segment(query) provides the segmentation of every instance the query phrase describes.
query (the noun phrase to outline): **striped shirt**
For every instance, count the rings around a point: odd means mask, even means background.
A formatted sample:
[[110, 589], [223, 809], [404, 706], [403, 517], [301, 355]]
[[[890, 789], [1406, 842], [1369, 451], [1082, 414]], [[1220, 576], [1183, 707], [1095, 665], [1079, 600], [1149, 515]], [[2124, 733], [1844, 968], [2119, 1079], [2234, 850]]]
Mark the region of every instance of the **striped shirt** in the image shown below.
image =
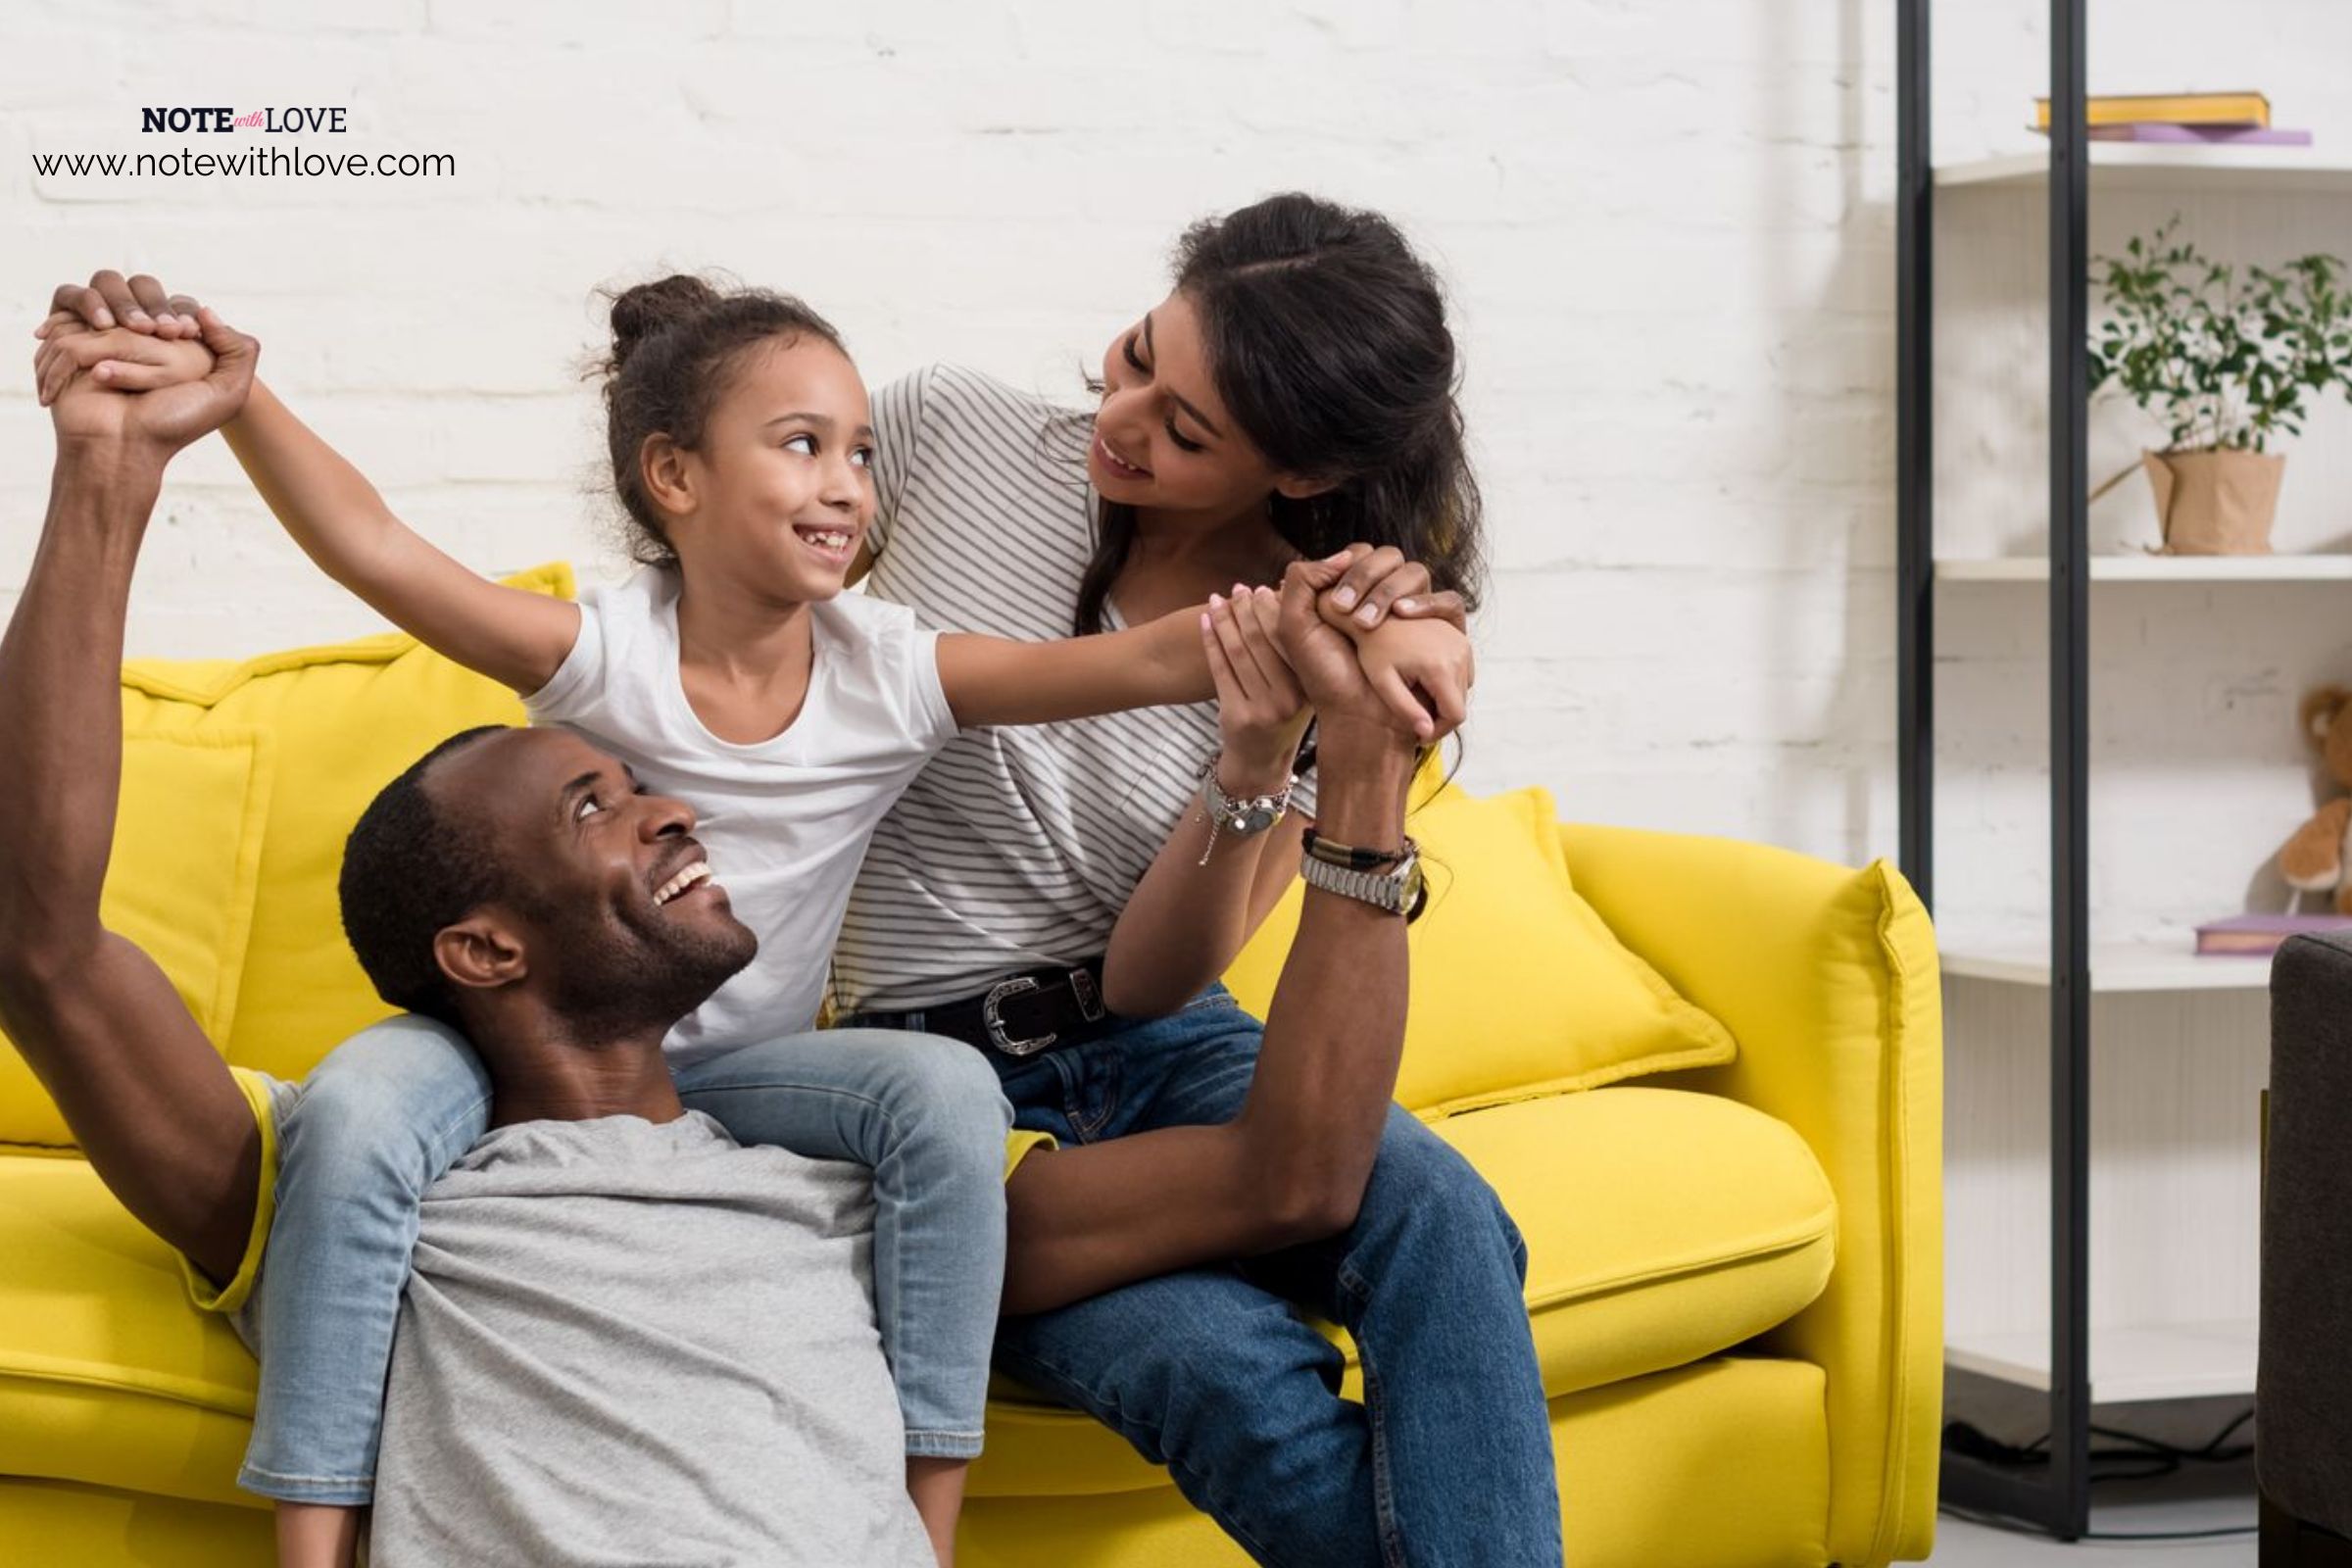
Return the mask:
[[[858, 878], [834, 959], [834, 1004], [841, 1012], [913, 1010], [970, 997], [1008, 973], [1100, 957], [1125, 903], [1198, 795], [1200, 766], [1220, 747], [1217, 704], [1207, 702], [1050, 724], [964, 730], [927, 765], [880, 824]], [[1082, 576], [1095, 547], [1095, 496], [1084, 467], [1093, 418], [959, 367], [933, 366], [884, 387], [875, 395], [877, 516], [868, 538], [877, 555], [866, 590], [910, 608], [924, 626], [1033, 640], [1070, 635]], [[1298, 808], [1311, 810], [1311, 791], [1301, 784]], [[1104, 626], [1124, 625], [1111, 606]]]

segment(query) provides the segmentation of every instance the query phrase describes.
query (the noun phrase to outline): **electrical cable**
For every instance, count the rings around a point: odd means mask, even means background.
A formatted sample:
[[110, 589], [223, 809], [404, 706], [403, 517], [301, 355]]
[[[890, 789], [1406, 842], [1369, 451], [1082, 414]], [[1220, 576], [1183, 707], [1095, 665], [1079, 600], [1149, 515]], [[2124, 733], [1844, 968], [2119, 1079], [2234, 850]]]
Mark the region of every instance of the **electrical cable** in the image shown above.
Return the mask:
[[[2144, 1468], [2091, 1474], [2089, 1484], [2163, 1478], [2175, 1474], [2186, 1463], [2229, 1463], [2243, 1460], [2255, 1451], [2252, 1444], [2225, 1446], [2230, 1437], [2255, 1416], [2251, 1406], [2233, 1418], [2202, 1446], [2187, 1447], [2094, 1423], [2088, 1431], [2123, 1446], [2091, 1449], [2092, 1465], [2137, 1462]], [[1993, 1467], [2029, 1468], [2049, 1463], [2048, 1432], [2022, 1446], [2001, 1443], [1969, 1422], [1953, 1421], [1943, 1429], [1944, 1447]], [[2083, 1532], [2081, 1541], [2188, 1541], [2256, 1535], [2258, 1524], [2196, 1530], [2160, 1532]], [[1985, 1527], [2057, 1538], [2057, 1533], [2039, 1524], [1981, 1513], [1946, 1503], [1939, 1510]]]

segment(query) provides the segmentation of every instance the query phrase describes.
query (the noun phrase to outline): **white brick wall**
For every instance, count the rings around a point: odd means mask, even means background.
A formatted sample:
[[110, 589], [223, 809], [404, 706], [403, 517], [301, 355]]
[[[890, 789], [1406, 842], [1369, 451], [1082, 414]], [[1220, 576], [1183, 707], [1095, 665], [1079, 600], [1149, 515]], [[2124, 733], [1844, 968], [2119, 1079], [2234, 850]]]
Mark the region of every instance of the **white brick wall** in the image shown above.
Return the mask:
[[[1852, 861], [1893, 849], [1891, 8], [1859, 0], [1404, 0], [1101, 5], [933, 0], [825, 7], [717, 0], [489, 6], [417, 0], [318, 9], [282, 0], [190, 0], [169, 5], [85, 4], [70, 22], [12, 6], [0, 45], [0, 296], [27, 327], [53, 283], [106, 265], [146, 269], [207, 297], [267, 342], [266, 374], [429, 535], [485, 568], [598, 551], [595, 401], [574, 373], [600, 333], [594, 288], [673, 266], [713, 266], [805, 294], [845, 328], [871, 381], [942, 358], [1057, 389], [1163, 287], [1165, 247], [1187, 220], [1293, 185], [1390, 211], [1443, 266], [1455, 297], [1496, 564], [1468, 778], [1478, 787], [1545, 783], [1572, 816], [1755, 837]], [[212, 442], [175, 469], [133, 612], [135, 652], [219, 656], [365, 629], [370, 619], [310, 571]], [[2223, 28], [2186, 0], [2095, 8], [2093, 87], [2259, 85], [2337, 150], [2352, 144], [2352, 106], [2329, 76], [2352, 52], [2352, 19], [2330, 0], [2274, 0]], [[98, 182], [33, 178], [28, 152], [137, 149], [140, 104], [348, 104], [354, 149], [456, 153], [455, 180]], [[1947, 156], [2034, 145], [2021, 127], [2045, 60], [2036, 2], [1946, 0], [1938, 25], [1937, 135]], [[37, 528], [49, 437], [20, 376], [0, 391], [0, 610], [14, 601]], [[2250, 663], [2270, 672], [2251, 687], [2219, 670], [2216, 702], [2284, 703], [2333, 644], [2308, 626]], [[2152, 762], [2131, 794], [2178, 816], [2181, 795]], [[2026, 799], [1988, 828], [2020, 845], [2037, 833]], [[2247, 798], [2278, 814], [2281, 759]], [[2038, 721], [1984, 695], [1982, 722]]]

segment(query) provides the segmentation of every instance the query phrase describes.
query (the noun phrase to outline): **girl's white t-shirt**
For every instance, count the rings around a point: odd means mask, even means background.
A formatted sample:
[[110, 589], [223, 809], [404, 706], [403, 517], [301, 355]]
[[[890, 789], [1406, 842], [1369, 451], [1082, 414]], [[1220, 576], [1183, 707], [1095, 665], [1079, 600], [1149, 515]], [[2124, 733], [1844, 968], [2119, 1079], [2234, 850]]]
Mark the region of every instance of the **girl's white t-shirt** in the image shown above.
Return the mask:
[[760, 938], [759, 956], [669, 1033], [664, 1046], [674, 1060], [691, 1060], [813, 1027], [825, 991], [828, 962], [858, 869], [876, 826], [906, 786], [958, 732], [938, 673], [937, 631], [919, 626], [907, 608], [854, 593], [809, 606], [814, 654], [807, 700], [790, 727], [762, 743], [737, 744], [713, 736], [695, 714], [680, 680], [676, 573], [647, 566], [619, 585], [582, 594], [579, 637], [554, 677], [524, 702], [532, 723], [565, 726], [625, 762], [647, 788], [687, 801], [699, 815], [695, 832], [736, 913]]

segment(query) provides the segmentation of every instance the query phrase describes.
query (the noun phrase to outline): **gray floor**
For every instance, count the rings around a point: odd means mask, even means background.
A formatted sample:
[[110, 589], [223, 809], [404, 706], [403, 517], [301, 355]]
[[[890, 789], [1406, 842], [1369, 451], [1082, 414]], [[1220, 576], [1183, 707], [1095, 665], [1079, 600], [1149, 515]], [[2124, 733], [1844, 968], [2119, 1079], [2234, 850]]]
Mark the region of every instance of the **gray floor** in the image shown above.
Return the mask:
[[[2252, 1568], [2258, 1556], [2252, 1533], [2215, 1540], [2177, 1542], [2082, 1541], [2072, 1544], [1961, 1520], [1948, 1513], [1939, 1517], [1932, 1562], [1941, 1568], [2091, 1568], [2106, 1564], [2148, 1563], [2163, 1568]], [[2236, 1465], [2201, 1467], [2202, 1475], [2180, 1474], [2157, 1483], [2100, 1483], [2093, 1493], [2093, 1532], [2154, 1532], [2228, 1528], [2252, 1523], [2255, 1516], [2253, 1465], [2251, 1460]]]

